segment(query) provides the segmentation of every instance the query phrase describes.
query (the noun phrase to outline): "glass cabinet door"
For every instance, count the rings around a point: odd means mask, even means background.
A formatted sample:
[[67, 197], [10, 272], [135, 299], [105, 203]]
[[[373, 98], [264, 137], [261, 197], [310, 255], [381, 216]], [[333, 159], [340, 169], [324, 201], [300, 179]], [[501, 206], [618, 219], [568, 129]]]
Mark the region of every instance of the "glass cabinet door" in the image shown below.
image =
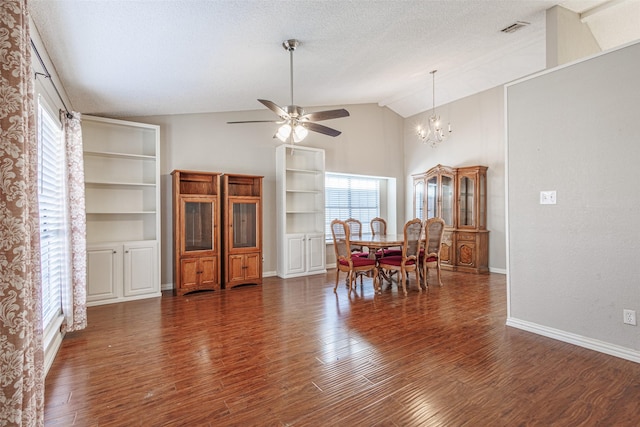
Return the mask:
[[182, 205], [183, 231], [182, 229], [183, 243], [182, 252], [203, 251], [212, 251], [215, 243], [215, 238], [213, 233], [215, 221], [215, 209], [214, 202], [210, 200], [203, 201], [190, 199], [184, 199]]
[[258, 219], [257, 215], [258, 211], [258, 206], [257, 202], [234, 202], [230, 205], [232, 221], [231, 240], [231, 244], [233, 249], [242, 248], [254, 248], [258, 246]]
[[442, 196], [441, 217], [444, 221], [446, 226], [453, 226], [454, 202], [454, 181], [453, 177], [446, 175], [441, 175], [441, 181], [442, 179], [441, 186]]
[[424, 178], [414, 181], [414, 218], [419, 218], [422, 220], [426, 219], [425, 216], [424, 206], [425, 199], [425, 195], [424, 191], [425, 183]]
[[427, 180], [427, 219], [433, 218], [438, 215], [437, 209], [438, 191], [438, 182], [437, 176], [433, 176]]
[[475, 227], [474, 201], [475, 194], [474, 193], [475, 184], [474, 179], [467, 176], [462, 176], [459, 181], [460, 189], [459, 212], [459, 226], [466, 226]]

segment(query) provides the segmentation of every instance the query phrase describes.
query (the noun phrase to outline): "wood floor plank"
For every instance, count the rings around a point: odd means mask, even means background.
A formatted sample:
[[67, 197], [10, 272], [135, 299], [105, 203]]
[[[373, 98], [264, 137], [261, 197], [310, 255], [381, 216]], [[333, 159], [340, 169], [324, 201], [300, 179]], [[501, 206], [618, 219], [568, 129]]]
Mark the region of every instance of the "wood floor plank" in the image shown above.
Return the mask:
[[637, 426], [640, 412], [640, 365], [506, 326], [506, 276], [495, 274], [481, 275], [443, 272], [444, 287], [432, 286], [420, 292], [413, 281], [406, 298], [394, 283], [376, 295], [369, 278], [349, 296], [343, 283], [334, 294], [334, 272], [295, 279], [265, 278], [262, 286], [242, 286], [228, 290], [196, 293], [178, 297], [166, 292], [159, 298], [88, 308], [88, 328], [67, 335], [45, 381], [45, 422], [47, 426], [376, 426], [550, 426]]

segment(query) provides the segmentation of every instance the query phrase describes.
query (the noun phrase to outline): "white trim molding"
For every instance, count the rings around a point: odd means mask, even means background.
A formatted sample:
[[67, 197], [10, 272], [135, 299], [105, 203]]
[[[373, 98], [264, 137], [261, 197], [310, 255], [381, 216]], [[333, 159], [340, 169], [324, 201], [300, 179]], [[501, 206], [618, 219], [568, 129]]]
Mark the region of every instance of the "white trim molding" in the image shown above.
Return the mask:
[[594, 339], [537, 324], [519, 319], [508, 317], [505, 325], [530, 332], [550, 338], [613, 356], [628, 360], [633, 362], [640, 363], [640, 352], [635, 350]]

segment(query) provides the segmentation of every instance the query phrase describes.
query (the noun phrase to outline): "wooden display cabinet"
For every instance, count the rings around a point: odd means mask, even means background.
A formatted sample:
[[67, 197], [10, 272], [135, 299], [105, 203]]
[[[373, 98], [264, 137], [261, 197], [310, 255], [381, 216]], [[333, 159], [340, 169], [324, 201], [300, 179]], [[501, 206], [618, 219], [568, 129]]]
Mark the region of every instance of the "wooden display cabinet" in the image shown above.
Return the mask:
[[445, 222], [445, 229], [441, 246], [441, 265], [443, 269], [466, 272], [481, 273], [488, 273], [488, 232], [486, 228], [486, 207], [487, 203], [486, 186], [486, 166], [476, 166], [456, 168], [438, 165], [423, 173], [413, 175], [414, 216], [423, 220], [440, 216]]
[[456, 270], [478, 273], [488, 273], [488, 232], [486, 228], [486, 208], [487, 204], [486, 187], [486, 167], [481, 166], [457, 168], [457, 213], [456, 218], [457, 224], [455, 248]]
[[262, 176], [226, 174], [222, 176], [223, 185], [222, 189], [224, 209], [223, 221], [224, 261], [224, 287], [229, 288], [245, 284], [262, 285]]
[[220, 220], [220, 173], [174, 170], [172, 174], [173, 178], [173, 231], [174, 253], [174, 291], [178, 296], [195, 291], [220, 289], [220, 230], [218, 225]]

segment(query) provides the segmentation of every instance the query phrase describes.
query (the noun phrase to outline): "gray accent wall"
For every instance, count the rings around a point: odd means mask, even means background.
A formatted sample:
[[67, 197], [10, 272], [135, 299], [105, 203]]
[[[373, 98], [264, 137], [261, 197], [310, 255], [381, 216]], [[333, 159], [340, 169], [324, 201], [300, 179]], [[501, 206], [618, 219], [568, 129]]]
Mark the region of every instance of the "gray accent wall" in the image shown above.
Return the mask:
[[[640, 78], [640, 44], [634, 44], [515, 82], [505, 87], [507, 131], [507, 178], [508, 324], [631, 360], [640, 361], [640, 326], [623, 325], [623, 309], [640, 310]], [[557, 190], [557, 205], [540, 205], [540, 191]]]

